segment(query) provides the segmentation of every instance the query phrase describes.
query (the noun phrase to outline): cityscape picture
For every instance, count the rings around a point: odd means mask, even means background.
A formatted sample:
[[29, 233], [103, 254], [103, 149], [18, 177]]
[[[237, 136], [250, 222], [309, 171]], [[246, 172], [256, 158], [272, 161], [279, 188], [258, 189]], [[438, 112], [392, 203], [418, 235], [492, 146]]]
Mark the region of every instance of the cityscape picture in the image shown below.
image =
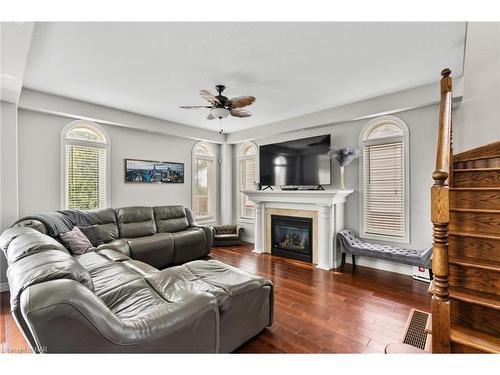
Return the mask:
[[182, 163], [151, 161], [143, 160], [125, 159], [125, 182], [161, 183], [184, 183], [184, 164]]

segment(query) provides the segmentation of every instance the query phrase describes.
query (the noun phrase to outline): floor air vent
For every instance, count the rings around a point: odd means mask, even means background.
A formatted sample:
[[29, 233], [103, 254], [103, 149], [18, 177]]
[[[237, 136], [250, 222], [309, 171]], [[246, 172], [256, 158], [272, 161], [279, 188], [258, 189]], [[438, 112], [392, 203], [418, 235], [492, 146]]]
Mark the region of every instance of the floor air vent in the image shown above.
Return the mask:
[[403, 343], [425, 350], [426, 348], [426, 343], [428, 335], [425, 331], [428, 319], [430, 318], [430, 314], [419, 310], [412, 309], [407, 323], [406, 329], [403, 335]]

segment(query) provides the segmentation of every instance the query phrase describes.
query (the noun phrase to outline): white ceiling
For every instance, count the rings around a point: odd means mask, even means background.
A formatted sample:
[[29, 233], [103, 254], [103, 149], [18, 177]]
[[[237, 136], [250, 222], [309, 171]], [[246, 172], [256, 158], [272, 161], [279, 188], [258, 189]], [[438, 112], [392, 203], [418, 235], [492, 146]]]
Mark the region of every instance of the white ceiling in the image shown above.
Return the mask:
[[206, 120], [207, 110], [190, 111], [179, 109], [179, 105], [207, 104], [198, 95], [200, 88], [212, 89], [216, 83], [226, 84], [226, 96], [253, 95], [258, 99], [249, 109], [254, 116], [245, 119], [227, 118], [223, 127], [228, 133], [282, 120], [438, 81], [440, 69], [450, 66], [454, 76], [462, 76], [465, 35], [465, 23], [36, 23], [24, 80], [24, 87], [216, 131], [218, 122]]

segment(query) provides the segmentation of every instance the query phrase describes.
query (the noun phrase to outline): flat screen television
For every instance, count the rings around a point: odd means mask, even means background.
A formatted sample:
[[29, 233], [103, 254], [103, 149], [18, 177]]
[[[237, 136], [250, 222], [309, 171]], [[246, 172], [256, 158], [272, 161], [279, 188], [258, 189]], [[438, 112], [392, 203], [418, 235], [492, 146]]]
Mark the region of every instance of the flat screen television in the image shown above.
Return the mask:
[[260, 146], [260, 186], [298, 186], [321, 185], [331, 185], [331, 167], [330, 148], [331, 144], [330, 135], [317, 136], [290, 141]]

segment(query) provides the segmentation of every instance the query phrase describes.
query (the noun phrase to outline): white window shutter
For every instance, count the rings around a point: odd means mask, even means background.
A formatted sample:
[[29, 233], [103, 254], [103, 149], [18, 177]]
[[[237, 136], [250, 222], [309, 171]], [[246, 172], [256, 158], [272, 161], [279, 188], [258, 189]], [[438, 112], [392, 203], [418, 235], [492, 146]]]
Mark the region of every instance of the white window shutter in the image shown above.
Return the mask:
[[[251, 157], [249, 158], [244, 158], [240, 159], [240, 190], [250, 190], [254, 189], [254, 182], [256, 178], [256, 157]], [[241, 211], [240, 215], [244, 218], [253, 218], [254, 216], [255, 206], [254, 202], [249, 199], [245, 194], [241, 193]]]
[[405, 188], [405, 159], [404, 144], [401, 140], [389, 143], [364, 145], [363, 152], [364, 206], [364, 235], [375, 235], [400, 239], [405, 239], [406, 235]]
[[199, 219], [210, 219], [215, 216], [214, 203], [214, 195], [215, 183], [214, 179], [215, 169], [214, 165], [215, 161], [213, 154], [210, 148], [207, 144], [200, 144], [195, 147], [193, 154], [193, 175], [192, 206], [195, 217]]
[[107, 198], [106, 167], [106, 148], [79, 145], [67, 143], [65, 149], [66, 157], [65, 164], [66, 168], [65, 173], [65, 187], [66, 201], [65, 208], [72, 209], [91, 209], [102, 208], [106, 206]]

